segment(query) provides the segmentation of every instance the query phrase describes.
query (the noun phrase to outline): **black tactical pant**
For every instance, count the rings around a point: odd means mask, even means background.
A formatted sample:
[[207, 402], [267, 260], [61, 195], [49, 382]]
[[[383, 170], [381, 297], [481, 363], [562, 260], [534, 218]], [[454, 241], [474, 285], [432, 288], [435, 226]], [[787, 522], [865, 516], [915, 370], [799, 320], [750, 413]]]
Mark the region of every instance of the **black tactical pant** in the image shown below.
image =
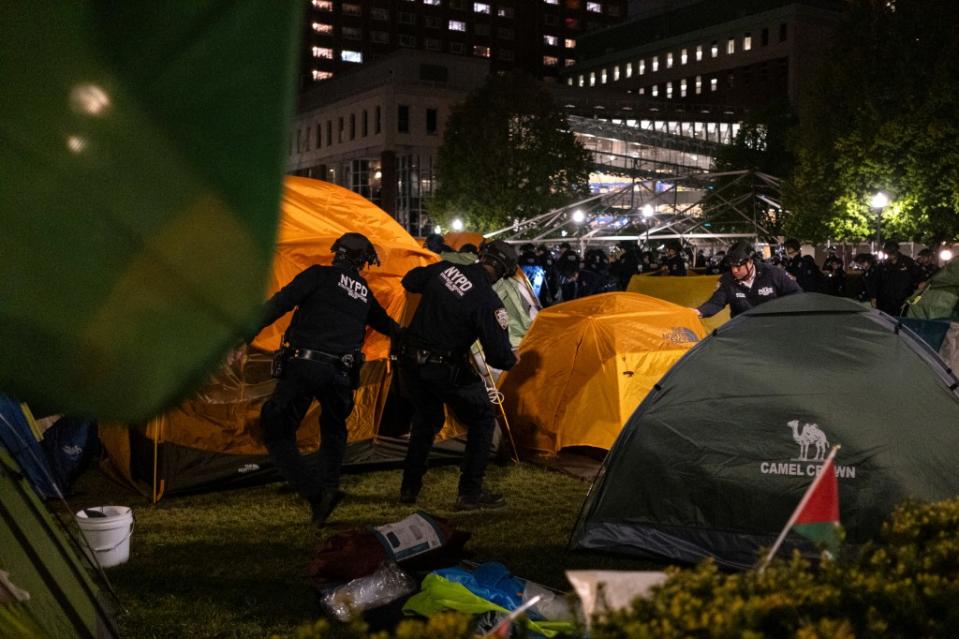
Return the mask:
[[[264, 440], [272, 460], [285, 479], [306, 499], [313, 501], [325, 490], [335, 490], [339, 487], [341, 467], [347, 442], [346, 421], [354, 408], [353, 393], [347, 372], [335, 364], [327, 362], [292, 359], [286, 362], [285, 369], [272, 396], [264, 405], [261, 412], [261, 424]], [[321, 405], [320, 426], [319, 473], [303, 459], [296, 446], [296, 432], [314, 397]]]
[[444, 405], [448, 406], [456, 417], [468, 427], [466, 449], [462, 463], [458, 491], [460, 495], [475, 496], [481, 492], [495, 427], [495, 413], [483, 383], [466, 363], [420, 365], [401, 357], [399, 366], [401, 389], [413, 405], [414, 409], [409, 446], [404, 465], [402, 490], [418, 494], [428, 465], [428, 457], [436, 434], [441, 430], [445, 420]]

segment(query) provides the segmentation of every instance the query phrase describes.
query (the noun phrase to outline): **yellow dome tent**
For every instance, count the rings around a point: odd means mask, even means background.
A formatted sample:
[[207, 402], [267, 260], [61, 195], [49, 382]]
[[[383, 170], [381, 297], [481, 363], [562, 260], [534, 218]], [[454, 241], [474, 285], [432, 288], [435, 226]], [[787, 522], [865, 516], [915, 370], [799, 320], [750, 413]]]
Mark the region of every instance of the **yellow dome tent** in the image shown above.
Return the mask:
[[585, 446], [608, 450], [633, 412], [649, 391], [678, 359], [706, 335], [703, 325], [692, 310], [648, 296], [625, 292], [615, 292], [582, 298], [545, 309], [539, 313], [520, 347], [521, 362], [505, 374], [500, 385], [508, 418], [519, 449], [555, 455], [563, 448]]
[[[221, 368], [195, 396], [149, 422], [132, 428], [126, 425], [100, 426], [100, 436], [107, 453], [105, 469], [148, 491], [156, 501], [165, 493], [262, 481], [263, 474], [272, 471], [259, 435], [259, 411], [275, 385], [269, 374], [269, 353], [277, 347], [292, 315], [287, 315], [257, 335], [248, 357]], [[310, 264], [331, 264], [331, 244], [347, 231], [361, 231], [375, 244], [382, 264], [363, 273], [378, 300], [396, 320], [403, 322], [408, 297], [401, 285], [401, 278], [410, 268], [434, 262], [438, 258], [422, 247], [390, 216], [360, 195], [326, 182], [298, 177], [285, 178], [273, 268], [263, 299], [267, 299]], [[369, 330], [364, 350], [368, 359], [356, 397], [356, 406], [348, 423], [349, 437], [348, 463], [377, 459], [368, 445], [376, 433], [391, 378], [388, 368], [389, 339]], [[298, 444], [303, 452], [314, 452], [319, 445], [318, 406], [315, 401], [297, 434]]]
[[[694, 275], [682, 277], [643, 275], [633, 275], [628, 285], [627, 291], [654, 297], [686, 307], [696, 307], [708, 300], [716, 288], [719, 275]], [[727, 308], [714, 316], [702, 321], [709, 332], [730, 320], [729, 309]]]

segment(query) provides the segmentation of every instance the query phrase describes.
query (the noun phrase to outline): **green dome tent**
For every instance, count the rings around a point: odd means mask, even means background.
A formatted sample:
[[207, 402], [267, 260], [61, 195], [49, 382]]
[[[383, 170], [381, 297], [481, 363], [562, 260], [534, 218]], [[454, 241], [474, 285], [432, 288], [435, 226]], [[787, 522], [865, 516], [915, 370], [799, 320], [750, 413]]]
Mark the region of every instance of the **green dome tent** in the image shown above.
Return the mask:
[[[849, 543], [859, 544], [875, 536], [884, 517], [903, 499], [938, 500], [959, 495], [959, 474], [954, 471], [959, 442], [959, 381], [918, 337], [885, 314], [844, 299], [815, 294], [804, 294], [773, 300], [726, 323], [679, 361], [651, 392], [629, 420], [607, 458], [572, 535], [570, 547], [689, 562], [712, 556], [723, 565], [742, 568], [755, 564], [758, 548], [771, 546], [833, 445], [843, 445], [836, 458], [841, 518]], [[785, 549], [816, 550], [796, 537], [788, 536]]]
[[959, 259], [954, 259], [929, 279], [928, 285], [923, 292], [911, 300], [907, 313], [907, 317], [919, 319], [959, 319]]

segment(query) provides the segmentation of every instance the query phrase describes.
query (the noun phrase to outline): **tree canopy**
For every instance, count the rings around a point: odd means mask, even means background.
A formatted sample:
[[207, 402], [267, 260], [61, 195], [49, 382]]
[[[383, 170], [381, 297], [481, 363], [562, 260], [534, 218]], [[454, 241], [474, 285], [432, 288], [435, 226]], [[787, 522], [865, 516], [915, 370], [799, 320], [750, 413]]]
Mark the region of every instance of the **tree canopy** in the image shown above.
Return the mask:
[[788, 233], [810, 240], [867, 238], [875, 235], [879, 211], [870, 208], [870, 195], [883, 191], [892, 202], [882, 210], [882, 236], [931, 242], [959, 237], [959, 111], [959, 2], [948, 0], [853, 0], [814, 90], [800, 116], [800, 125], [792, 145], [797, 167], [786, 184], [784, 196], [792, 215], [785, 225]]
[[483, 231], [508, 225], [515, 219], [529, 217], [572, 202], [588, 193], [588, 179], [592, 164], [591, 155], [576, 140], [569, 128], [564, 114], [541, 83], [524, 74], [514, 73], [503, 75], [491, 75], [485, 84], [454, 109], [447, 124], [443, 143], [439, 151], [437, 171], [439, 182], [435, 196], [430, 205], [430, 218], [446, 226], [455, 217], [463, 219], [471, 229]]

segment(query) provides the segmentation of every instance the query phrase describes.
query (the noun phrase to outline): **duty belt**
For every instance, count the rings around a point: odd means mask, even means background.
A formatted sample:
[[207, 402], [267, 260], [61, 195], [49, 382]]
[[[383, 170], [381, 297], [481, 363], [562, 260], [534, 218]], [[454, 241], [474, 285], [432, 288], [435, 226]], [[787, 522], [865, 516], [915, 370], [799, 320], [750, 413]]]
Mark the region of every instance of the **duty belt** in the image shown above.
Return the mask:
[[418, 364], [434, 363], [435, 364], [448, 363], [454, 359], [454, 353], [446, 351], [433, 351], [426, 349], [411, 347], [413, 346], [404, 345], [399, 347], [397, 352], [399, 356], [413, 360]]
[[348, 353], [341, 355], [337, 355], [317, 350], [304, 348], [294, 348], [292, 351], [292, 357], [298, 359], [316, 361], [325, 361], [341, 365], [347, 368], [352, 368], [356, 360], [354, 353]]

